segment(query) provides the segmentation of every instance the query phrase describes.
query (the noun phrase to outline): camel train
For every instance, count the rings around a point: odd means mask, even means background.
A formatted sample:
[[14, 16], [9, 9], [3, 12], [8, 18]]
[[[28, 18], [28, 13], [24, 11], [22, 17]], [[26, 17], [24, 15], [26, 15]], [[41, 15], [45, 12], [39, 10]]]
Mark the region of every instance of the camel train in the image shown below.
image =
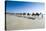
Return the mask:
[[[38, 16], [39, 18], [40, 14], [43, 19], [43, 17], [42, 13], [31, 13], [33, 14], [27, 13], [17, 13], [17, 16], [20, 17], [28, 18], [29, 19], [33, 19], [33, 21], [36, 17], [34, 16]], [[22, 15], [23, 15], [24, 16], [22, 16]], [[30, 15], [31, 15], [31, 16], [30, 17]]]
[[27, 13], [16, 13], [16, 15], [20, 16], [24, 15], [23, 16], [27, 15], [25, 16], [31, 16], [29, 15], [34, 16], [38, 16], [42, 15], [43, 17], [42, 13], [31, 13], [33, 14]]
[[[38, 14], [40, 13], [35, 13], [37, 14], [33, 13], [30, 15], [34, 16], [38, 16], [42, 14], [43, 13]], [[23, 13], [23, 15], [26, 15], [26, 13]], [[27, 13], [27, 16], [31, 14]]]

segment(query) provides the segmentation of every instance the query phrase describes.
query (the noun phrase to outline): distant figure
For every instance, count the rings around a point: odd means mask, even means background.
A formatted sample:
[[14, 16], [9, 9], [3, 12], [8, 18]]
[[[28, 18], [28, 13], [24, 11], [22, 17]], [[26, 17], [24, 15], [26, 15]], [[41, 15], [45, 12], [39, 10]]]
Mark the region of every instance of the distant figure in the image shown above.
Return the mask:
[[28, 12], [27, 15], [30, 15]]
[[32, 13], [32, 17], [33, 16], [36, 14]]
[[43, 14], [41, 13], [40, 13], [42, 18], [43, 18]]
[[41, 14], [37, 13], [35, 14], [38, 16]]
[[42, 17], [43, 19], [43, 15], [42, 13]]
[[26, 13], [23, 13], [23, 15], [26, 15]]

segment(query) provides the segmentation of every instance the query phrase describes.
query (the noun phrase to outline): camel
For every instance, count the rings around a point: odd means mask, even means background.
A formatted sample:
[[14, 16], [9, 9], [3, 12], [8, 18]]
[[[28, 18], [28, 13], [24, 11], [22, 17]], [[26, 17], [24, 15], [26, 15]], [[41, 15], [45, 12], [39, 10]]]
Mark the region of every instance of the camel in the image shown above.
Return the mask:
[[36, 13], [32, 13], [32, 16], [38, 16], [42, 13], [39, 14], [39, 13], [34, 14]]

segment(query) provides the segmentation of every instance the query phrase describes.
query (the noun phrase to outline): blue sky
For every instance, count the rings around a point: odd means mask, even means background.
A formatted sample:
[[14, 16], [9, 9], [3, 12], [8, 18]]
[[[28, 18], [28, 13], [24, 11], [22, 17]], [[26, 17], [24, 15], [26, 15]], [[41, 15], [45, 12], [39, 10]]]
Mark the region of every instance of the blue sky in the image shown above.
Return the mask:
[[6, 12], [17, 13], [27, 13], [38, 12], [42, 12], [40, 11], [44, 10], [44, 3], [36, 2], [28, 2], [16, 1], [7, 1], [6, 10]]

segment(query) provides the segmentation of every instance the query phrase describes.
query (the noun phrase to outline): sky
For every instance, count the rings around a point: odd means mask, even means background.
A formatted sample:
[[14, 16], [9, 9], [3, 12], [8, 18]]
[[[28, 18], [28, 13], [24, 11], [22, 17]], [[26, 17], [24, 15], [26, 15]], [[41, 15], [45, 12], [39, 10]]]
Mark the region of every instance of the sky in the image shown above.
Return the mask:
[[7, 1], [6, 4], [6, 12], [17, 13], [27, 13], [38, 12], [42, 12], [40, 11], [44, 10], [44, 3], [36, 2], [29, 2], [17, 1]]

